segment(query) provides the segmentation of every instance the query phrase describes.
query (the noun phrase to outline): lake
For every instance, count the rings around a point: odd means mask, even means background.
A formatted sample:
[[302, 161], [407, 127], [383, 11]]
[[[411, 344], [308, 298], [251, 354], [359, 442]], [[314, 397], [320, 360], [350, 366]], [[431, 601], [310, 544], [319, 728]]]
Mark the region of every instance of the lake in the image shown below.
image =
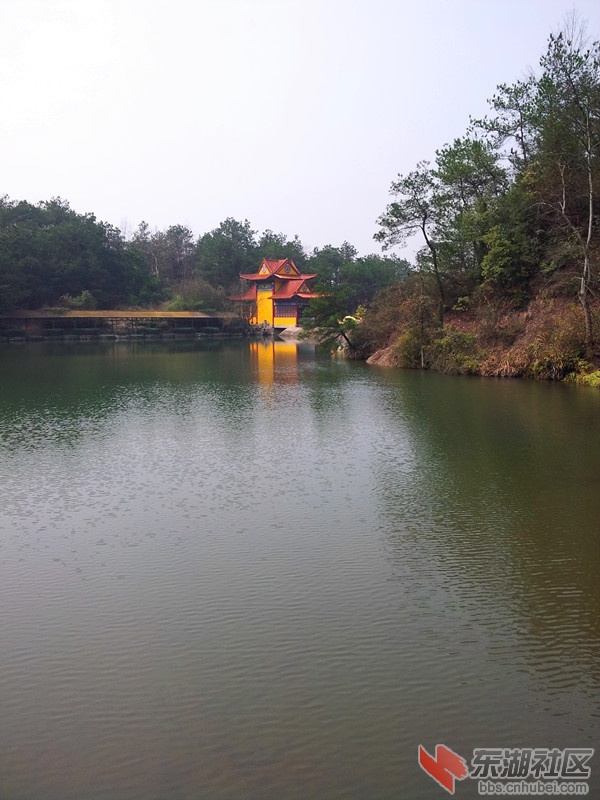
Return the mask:
[[[600, 393], [589, 388], [389, 370], [317, 355], [310, 344], [262, 341], [49, 343], [0, 345], [0, 799], [5, 800], [247, 800], [441, 798], [447, 795], [416, 763], [419, 743], [431, 754], [440, 743], [469, 760], [475, 748], [591, 748], [600, 742]], [[456, 784], [456, 797], [477, 797], [477, 781], [468, 779]], [[600, 763], [591, 758], [590, 796], [599, 796]]]

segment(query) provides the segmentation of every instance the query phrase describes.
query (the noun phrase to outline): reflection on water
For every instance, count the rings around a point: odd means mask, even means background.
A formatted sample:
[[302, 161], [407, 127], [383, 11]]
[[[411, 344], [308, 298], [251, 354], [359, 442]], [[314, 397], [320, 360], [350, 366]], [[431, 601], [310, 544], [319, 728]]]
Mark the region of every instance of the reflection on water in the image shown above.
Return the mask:
[[[92, 798], [430, 798], [437, 788], [416, 766], [416, 745], [446, 744], [466, 756], [480, 746], [594, 746], [599, 733], [599, 661], [600, 399], [593, 391], [528, 383], [484, 381], [382, 370], [316, 357], [310, 345], [264, 341], [232, 344], [44, 344], [0, 349], [0, 486], [3, 512], [0, 524], [0, 796], [2, 800]], [[476, 786], [462, 783], [462, 797], [476, 797]], [[598, 786], [593, 761], [591, 796]]]

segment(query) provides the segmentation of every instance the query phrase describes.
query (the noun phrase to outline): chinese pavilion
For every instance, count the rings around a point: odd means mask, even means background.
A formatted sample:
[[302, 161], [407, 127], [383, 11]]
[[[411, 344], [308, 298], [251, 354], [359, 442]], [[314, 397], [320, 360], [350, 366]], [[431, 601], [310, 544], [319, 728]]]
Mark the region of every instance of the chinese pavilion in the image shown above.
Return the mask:
[[249, 320], [251, 324], [267, 324], [275, 328], [283, 329], [289, 327], [297, 326], [301, 311], [310, 299], [319, 297], [318, 293], [312, 292], [306, 282], [314, 278], [316, 274], [301, 274], [292, 259], [263, 259], [257, 274], [240, 274], [241, 278], [252, 283], [245, 293], [232, 299], [249, 304]]

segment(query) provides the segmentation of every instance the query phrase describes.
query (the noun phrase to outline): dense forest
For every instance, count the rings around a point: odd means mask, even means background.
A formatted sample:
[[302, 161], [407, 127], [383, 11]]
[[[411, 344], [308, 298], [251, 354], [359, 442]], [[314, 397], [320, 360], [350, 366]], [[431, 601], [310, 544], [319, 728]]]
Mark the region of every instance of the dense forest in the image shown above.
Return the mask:
[[0, 197], [0, 312], [45, 307], [88, 308], [165, 308], [171, 310], [218, 310], [232, 307], [227, 297], [239, 291], [239, 274], [254, 272], [262, 258], [292, 258], [302, 271], [318, 273], [317, 289], [324, 295], [310, 304], [303, 323], [325, 341], [342, 343], [354, 357], [367, 358], [377, 352], [380, 363], [461, 373], [562, 378], [567, 375], [597, 373], [600, 335], [600, 198], [600, 43], [587, 41], [584, 26], [573, 15], [561, 33], [551, 35], [537, 69], [515, 83], [498, 85], [485, 118], [471, 120], [465, 135], [437, 149], [434, 161], [423, 161], [391, 183], [391, 200], [377, 221], [375, 237], [387, 252], [418, 236], [422, 246], [413, 265], [396, 256], [359, 256], [352, 244], [328, 245], [306, 252], [299, 238], [267, 230], [260, 234], [247, 222], [228, 218], [215, 229], [196, 237], [188, 227], [176, 224], [161, 232], [144, 222], [129, 236], [89, 214], [78, 214], [60, 197], [36, 205]]
[[303, 271], [318, 273], [320, 289], [346, 309], [369, 304], [378, 291], [405, 278], [411, 267], [404, 259], [377, 255], [359, 257], [355, 248], [346, 242], [340, 247], [327, 245], [307, 253], [298, 237], [292, 239], [268, 230], [258, 237], [248, 221], [225, 220], [214, 230], [195, 238], [188, 227], [175, 224], [164, 231], [152, 230], [144, 221], [127, 240], [118, 229], [96, 219], [93, 214], [77, 214], [66, 201], [56, 198], [36, 205], [3, 197], [0, 201], [0, 312], [47, 307], [83, 308], [162, 307], [172, 310], [220, 310], [230, 307], [228, 296], [239, 291], [239, 273], [255, 273], [262, 258], [292, 258]]

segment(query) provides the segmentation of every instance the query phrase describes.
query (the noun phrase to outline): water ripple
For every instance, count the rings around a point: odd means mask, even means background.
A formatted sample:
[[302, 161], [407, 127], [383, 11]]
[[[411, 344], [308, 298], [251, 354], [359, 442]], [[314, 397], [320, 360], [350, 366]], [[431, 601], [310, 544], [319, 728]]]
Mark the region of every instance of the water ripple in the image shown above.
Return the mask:
[[[175, 797], [270, 798], [423, 796], [414, 756], [417, 743], [446, 742], [461, 753], [486, 745], [584, 746], [598, 735], [598, 552], [589, 521], [596, 512], [595, 492], [578, 496], [580, 514], [565, 536], [568, 515], [543, 487], [549, 471], [533, 481], [534, 450], [555, 464], [566, 454], [561, 434], [556, 455], [547, 450], [544, 426], [525, 454], [516, 440], [510, 461], [503, 407], [479, 384], [418, 375], [384, 376], [357, 364], [301, 359], [259, 384], [244, 345], [236, 349], [149, 354], [119, 350], [111, 363], [97, 361], [98, 386], [89, 371], [63, 395], [50, 378], [44, 400], [30, 407], [15, 401], [0, 414], [0, 482], [3, 514], [0, 524], [0, 694], [3, 712], [0, 741], [3, 798], [130, 800]], [[522, 397], [516, 387], [514, 430], [521, 436]], [[551, 393], [536, 414], [558, 415]]]

